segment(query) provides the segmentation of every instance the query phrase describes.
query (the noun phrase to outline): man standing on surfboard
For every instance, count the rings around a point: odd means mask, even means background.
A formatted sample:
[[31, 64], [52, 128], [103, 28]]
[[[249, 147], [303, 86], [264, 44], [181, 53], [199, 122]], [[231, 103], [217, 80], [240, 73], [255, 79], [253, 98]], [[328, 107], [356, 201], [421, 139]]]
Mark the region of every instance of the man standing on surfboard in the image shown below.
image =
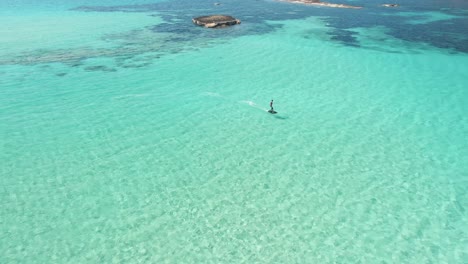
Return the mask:
[[270, 112], [274, 112], [273, 103], [273, 98], [270, 103], [270, 109], [271, 107]]

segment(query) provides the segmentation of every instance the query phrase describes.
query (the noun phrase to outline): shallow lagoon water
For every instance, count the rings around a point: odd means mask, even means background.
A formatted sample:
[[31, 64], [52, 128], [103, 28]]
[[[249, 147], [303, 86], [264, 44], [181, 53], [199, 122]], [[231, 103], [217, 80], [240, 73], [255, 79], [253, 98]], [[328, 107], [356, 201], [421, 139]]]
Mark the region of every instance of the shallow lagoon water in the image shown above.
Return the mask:
[[[18, 44], [18, 40], [30, 38], [25, 29], [35, 13], [10, 12], [24, 26], [2, 41], [0, 75], [0, 161], [0, 193], [2, 204], [0, 226], [0, 258], [2, 263], [29, 262], [243, 262], [284, 263], [335, 262], [462, 263], [466, 262], [468, 113], [468, 56], [463, 51], [463, 22], [447, 39], [451, 47], [443, 48], [439, 39], [420, 31], [422, 41], [414, 41], [395, 31], [400, 23], [369, 26], [376, 12], [388, 12], [373, 6], [363, 13], [258, 1], [244, 3], [233, 10], [247, 16], [242, 25], [210, 32], [184, 21], [183, 6], [190, 15], [217, 8], [209, 2], [190, 5], [183, 1], [167, 1], [152, 5], [116, 7], [78, 8], [78, 4], [68, 4], [54, 12], [71, 21], [55, 31], [36, 23], [37, 31], [52, 38], [59, 32], [69, 32], [58, 47], [35, 41]], [[94, 30], [81, 18], [86, 16], [109, 26], [108, 31], [98, 27]], [[341, 19], [362, 16], [353, 27], [341, 27]], [[276, 116], [266, 113], [270, 99], [275, 99]], [[250, 9], [264, 8], [265, 14], [249, 18]], [[83, 34], [85, 46], [76, 45], [74, 32]], [[454, 14], [438, 6], [432, 12], [446, 12], [445, 21]], [[76, 14], [78, 28], [68, 28], [73, 21], [68, 14]], [[402, 21], [413, 21], [410, 16], [394, 12]], [[406, 12], [429, 12], [430, 7], [418, 8]], [[289, 19], [280, 19], [282, 10], [289, 13]], [[220, 8], [233, 8], [228, 3]]]

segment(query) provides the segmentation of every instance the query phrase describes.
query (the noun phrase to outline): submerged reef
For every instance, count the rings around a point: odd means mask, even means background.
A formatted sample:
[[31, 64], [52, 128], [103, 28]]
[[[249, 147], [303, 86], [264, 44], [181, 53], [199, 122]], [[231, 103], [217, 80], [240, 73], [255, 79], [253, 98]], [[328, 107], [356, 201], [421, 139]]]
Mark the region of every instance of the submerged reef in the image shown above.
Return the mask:
[[307, 5], [322, 6], [336, 8], [342, 8], [359, 9], [363, 7], [358, 6], [354, 6], [342, 4], [337, 4], [325, 2], [321, 2], [320, 0], [279, 0], [277, 1], [285, 2], [303, 4]]
[[209, 28], [222, 27], [240, 24], [241, 22], [240, 20], [235, 18], [231, 16], [223, 15], [211, 15], [209, 16], [205, 16], [197, 17], [192, 19], [192, 22], [197, 25], [202, 26]]

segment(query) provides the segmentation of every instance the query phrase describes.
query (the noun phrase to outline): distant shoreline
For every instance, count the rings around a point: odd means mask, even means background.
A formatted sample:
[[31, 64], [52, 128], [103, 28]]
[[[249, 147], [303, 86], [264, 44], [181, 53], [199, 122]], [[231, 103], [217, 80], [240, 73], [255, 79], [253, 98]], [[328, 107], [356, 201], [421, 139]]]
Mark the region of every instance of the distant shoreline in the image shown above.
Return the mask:
[[279, 0], [277, 1], [292, 3], [309, 5], [320, 6], [336, 8], [340, 8], [359, 9], [363, 7], [358, 6], [354, 6], [342, 4], [336, 4], [332, 3], [322, 2], [315, 0]]

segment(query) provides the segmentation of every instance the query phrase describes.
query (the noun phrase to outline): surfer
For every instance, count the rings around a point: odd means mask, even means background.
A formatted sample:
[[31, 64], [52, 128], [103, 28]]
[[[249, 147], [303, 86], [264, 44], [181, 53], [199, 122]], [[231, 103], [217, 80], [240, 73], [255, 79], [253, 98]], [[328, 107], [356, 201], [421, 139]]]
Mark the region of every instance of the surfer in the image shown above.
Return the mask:
[[270, 103], [270, 109], [271, 107], [270, 112], [274, 112], [273, 103], [273, 98]]

